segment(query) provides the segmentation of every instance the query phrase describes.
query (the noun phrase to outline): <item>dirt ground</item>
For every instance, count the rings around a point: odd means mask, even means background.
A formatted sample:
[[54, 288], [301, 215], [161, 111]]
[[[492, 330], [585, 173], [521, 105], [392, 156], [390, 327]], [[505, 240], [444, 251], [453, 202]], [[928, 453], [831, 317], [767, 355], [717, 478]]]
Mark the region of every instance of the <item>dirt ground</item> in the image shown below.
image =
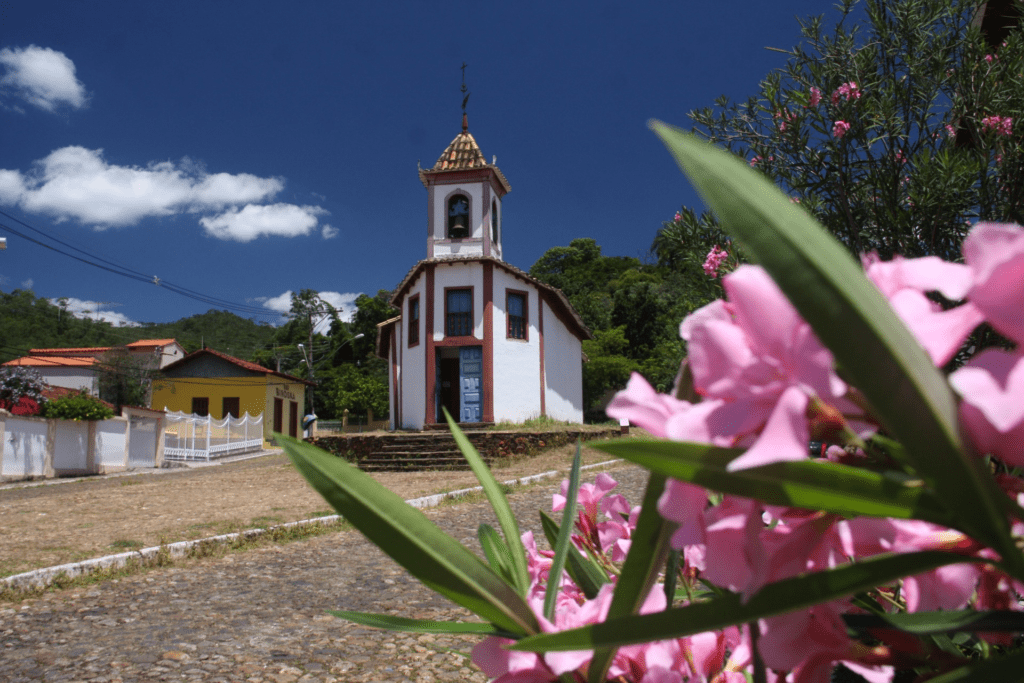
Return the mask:
[[[101, 476], [47, 485], [36, 483], [0, 489], [0, 577], [31, 570], [159, 544], [200, 538], [330, 514], [334, 512], [306, 483], [282, 453], [208, 467], [151, 471], [127, 476]], [[406, 499], [476, 486], [477, 482], [470, 471], [443, 471], [439, 472], [374, 473], [375, 479]], [[552, 470], [568, 470], [576, 446], [567, 446], [494, 468], [500, 482]], [[584, 465], [611, 459], [607, 454], [583, 447]]]

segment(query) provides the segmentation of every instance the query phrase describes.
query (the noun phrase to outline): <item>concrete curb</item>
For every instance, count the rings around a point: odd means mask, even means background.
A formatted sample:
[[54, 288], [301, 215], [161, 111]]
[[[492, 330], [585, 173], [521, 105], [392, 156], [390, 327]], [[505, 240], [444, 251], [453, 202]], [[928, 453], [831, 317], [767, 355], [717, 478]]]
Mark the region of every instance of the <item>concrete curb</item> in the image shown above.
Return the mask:
[[[47, 588], [60, 577], [74, 578], [91, 574], [102, 570], [122, 567], [134, 560], [142, 563], [163, 553], [172, 558], [183, 557], [193, 548], [206, 544], [228, 544], [240, 538], [249, 538], [264, 535], [274, 530], [341, 521], [340, 514], [296, 521], [264, 528], [246, 530], [239, 532], [145, 548], [87, 560], [34, 570], [4, 578], [0, 582], [1, 587], [24, 590]], [[434, 507], [445, 501], [459, 498], [484, 490], [478, 486], [409, 500], [407, 504], [420, 509]], [[502, 482], [508, 486], [519, 486], [566, 474], [559, 469]], [[614, 464], [621, 461], [615, 459], [581, 467], [584, 471]]]

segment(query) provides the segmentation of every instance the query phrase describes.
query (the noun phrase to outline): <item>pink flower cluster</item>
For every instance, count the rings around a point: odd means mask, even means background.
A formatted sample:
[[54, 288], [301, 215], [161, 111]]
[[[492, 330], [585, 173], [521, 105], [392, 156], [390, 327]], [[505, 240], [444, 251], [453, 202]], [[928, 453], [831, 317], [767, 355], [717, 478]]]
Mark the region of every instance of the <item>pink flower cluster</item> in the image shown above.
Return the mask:
[[[717, 301], [689, 315], [681, 325], [698, 402], [693, 403], [658, 393], [638, 374], [607, 408], [607, 415], [637, 424], [656, 437], [747, 448], [727, 469], [734, 471], [779, 461], [807, 459], [810, 438], [834, 444], [825, 457], [854, 465], [864, 457], [840, 447], [871, 435], [874, 420], [848, 400], [847, 387], [834, 371], [833, 358], [762, 269], [744, 265], [722, 279], [729, 301]], [[933, 257], [882, 262], [872, 255], [864, 258], [866, 272], [935, 363], [941, 366], [950, 360], [976, 326], [984, 322], [1019, 346], [1013, 350], [986, 349], [949, 376], [950, 384], [960, 398], [959, 416], [970, 446], [977, 455], [991, 455], [1010, 466], [1024, 467], [1024, 242], [1024, 229], [1016, 225], [978, 224], [964, 242], [964, 264], [949, 263]], [[757, 501], [726, 496], [716, 505], [709, 505], [708, 493], [698, 486], [672, 480], [658, 503], [662, 515], [681, 524], [672, 541], [703, 579], [750, 597], [767, 583], [882, 553], [940, 549], [978, 558], [992, 558], [992, 552], [959, 532], [914, 520], [858, 518], [763, 505]], [[841, 615], [857, 610], [849, 601], [843, 600], [760, 621], [758, 649], [769, 669], [791, 672], [793, 682], [827, 682], [834, 662], [846, 662], [871, 682], [892, 680], [892, 664], [928, 654], [893, 641], [868, 651], [848, 638]], [[1014, 594], [1024, 593], [1024, 586], [989, 565], [965, 562], [904, 579], [899, 594], [908, 611], [963, 608], [1022, 609]], [[1007, 495], [1024, 503], [1024, 485], [1018, 478], [998, 478]], [[964, 304], [945, 310], [927, 296], [931, 291]], [[1009, 643], [1003, 634], [981, 634], [992, 643]], [[1014, 534], [1024, 536], [1024, 524], [1014, 521]]]
[[706, 275], [710, 277], [717, 277], [719, 269], [724, 261], [726, 261], [729, 255], [727, 250], [723, 250], [718, 245], [714, 245], [713, 249], [709, 252], [703, 265], [703, 269]]
[[831, 94], [831, 102], [833, 106], [838, 105], [841, 100], [848, 102], [851, 100], [855, 101], [860, 99], [862, 94], [857, 84], [852, 81], [841, 85]]
[[790, 112], [787, 108], [779, 112], [776, 112], [773, 116], [777, 121], [777, 125], [780, 132], [785, 132], [789, 124], [797, 120], [799, 116], [794, 112]]
[[812, 86], [809, 91], [809, 96], [808, 107], [815, 107], [819, 105], [821, 101], [822, 96], [822, 92], [818, 87]]
[[999, 135], [1008, 137], [1012, 135], [1012, 117], [990, 116], [982, 119], [982, 132], [994, 132]]
[[850, 130], [851, 126], [847, 121], [839, 120], [834, 123], [832, 134], [837, 139], [841, 138]]
[[674, 216], [674, 221], [679, 222], [682, 218], [681, 212], [677, 211]]

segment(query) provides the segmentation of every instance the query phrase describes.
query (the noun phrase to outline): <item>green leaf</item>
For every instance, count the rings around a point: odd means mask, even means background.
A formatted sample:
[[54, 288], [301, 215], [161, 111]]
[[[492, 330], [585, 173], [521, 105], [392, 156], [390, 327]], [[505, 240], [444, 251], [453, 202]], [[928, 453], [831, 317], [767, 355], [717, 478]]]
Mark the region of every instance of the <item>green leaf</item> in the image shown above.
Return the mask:
[[395, 561], [426, 586], [470, 610], [485, 620], [510, 633], [526, 634], [539, 632], [539, 625], [531, 609], [518, 593], [479, 558], [437, 527], [419, 510], [408, 505], [398, 496], [355, 467], [313, 446], [276, 433], [275, 438], [303, 476], [342, 516]]
[[[679, 524], [665, 520], [657, 511], [657, 503], [664, 490], [666, 477], [653, 471], [649, 476], [637, 524], [631, 535], [631, 544], [621, 574], [615, 587], [607, 618], [611, 620], [637, 613], [653, 588], [659, 572], [664, 565], [669, 551], [669, 540]], [[604, 647], [596, 650], [588, 667], [588, 682], [600, 683], [604, 680], [617, 648], [613, 647]]]
[[987, 473], [966, 454], [958, 427], [955, 401], [947, 382], [846, 249], [772, 183], [735, 156], [659, 121], [650, 125], [674, 155], [680, 166], [721, 222], [724, 229], [736, 238], [746, 255], [761, 264], [830, 351], [857, 388], [861, 390], [886, 428], [904, 447], [914, 468], [962, 522], [959, 527], [998, 550], [1018, 578], [1024, 578], [1024, 559], [1014, 545], [1000, 500], [1002, 495]]
[[1003, 683], [1016, 683], [1024, 680], [1024, 651], [1019, 651], [1009, 655], [983, 660], [930, 679], [928, 683], [989, 683], [996, 681]]
[[453, 622], [412, 619], [387, 615], [339, 610], [327, 612], [332, 615], [361, 625], [404, 632], [443, 634], [466, 634], [491, 635], [505, 637], [515, 637], [510, 634], [487, 623], [477, 622]]
[[[588, 555], [584, 555], [579, 552], [568, 552], [567, 557], [567, 564], [566, 569], [574, 581], [588, 599], [593, 599], [597, 594], [601, 586], [610, 581], [606, 572]], [[541, 510], [540, 515], [542, 528], [550, 546], [555, 547], [559, 534], [559, 525], [548, 515]]]
[[478, 538], [490, 566], [511, 584], [515, 582], [512, 573], [512, 556], [507, 546], [494, 528], [486, 524], [480, 524], [478, 528]]
[[496, 516], [505, 538], [505, 542], [511, 554], [513, 575], [514, 579], [513, 584], [524, 598], [529, 590], [530, 582], [525, 549], [522, 543], [519, 526], [500, 484], [496, 480], [484, 461], [475, 448], [469, 441], [448, 412], [447, 408], [443, 408], [446, 419], [456, 442], [476, 477], [480, 482], [486, 496]]
[[544, 603], [544, 614], [547, 621], [554, 622], [554, 612], [557, 596], [561, 591], [562, 574], [571, 544], [571, 536], [576, 516], [576, 504], [580, 478], [581, 456], [581, 450], [579, 440], [572, 464], [563, 512], [561, 527], [554, 546], [554, 556], [549, 571]]
[[917, 635], [925, 635], [963, 631], [968, 632], [1024, 632], [1024, 613], [1005, 610], [982, 611], [962, 610], [952, 611], [886, 614], [847, 614], [842, 616], [848, 628], [858, 631], [866, 631], [878, 629], [896, 629]]
[[620, 646], [681, 637], [756, 620], [810, 607], [819, 603], [837, 599], [891, 582], [901, 577], [926, 572], [941, 566], [964, 562], [964, 556], [936, 551], [919, 552], [870, 559], [831, 570], [809, 574], [768, 584], [744, 602], [739, 594], [725, 593], [708, 601], [645, 615], [634, 615], [608, 620], [599, 624], [561, 632], [527, 637], [511, 645], [507, 649], [539, 652], [577, 650]]
[[673, 478], [694, 483], [714, 491], [758, 499], [769, 504], [823, 510], [840, 514], [922, 519], [950, 527], [955, 520], [933, 493], [920, 484], [914, 485], [877, 472], [820, 460], [773, 463], [765, 466], [732, 472], [727, 471], [728, 462], [743, 452], [739, 449], [720, 448], [707, 444], [633, 439], [598, 443], [592, 447], [636, 463], [648, 469]]

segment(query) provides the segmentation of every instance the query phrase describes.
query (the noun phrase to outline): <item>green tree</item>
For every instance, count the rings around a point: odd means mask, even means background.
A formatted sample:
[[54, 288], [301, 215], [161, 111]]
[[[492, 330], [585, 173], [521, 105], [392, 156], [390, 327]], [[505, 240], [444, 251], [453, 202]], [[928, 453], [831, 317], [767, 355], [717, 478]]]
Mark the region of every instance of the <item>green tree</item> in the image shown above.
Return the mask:
[[1024, 152], [1019, 131], [1024, 122], [1024, 92], [1019, 85], [1024, 66], [1024, 44], [1019, 27], [1007, 32], [1003, 41], [975, 26], [979, 3], [974, 0], [842, 0], [838, 24], [826, 32], [821, 16], [800, 23], [804, 43], [790, 50], [787, 66], [766, 76], [757, 95], [739, 104], [722, 97], [713, 106], [690, 113], [696, 132], [742, 156], [788, 192], [855, 253], [877, 251], [882, 257], [935, 255], [957, 259], [967, 227], [977, 221], [1024, 221]]
[[112, 348], [101, 356], [97, 365], [100, 398], [115, 405], [119, 414], [123, 405], [148, 407], [152, 382], [156, 374], [156, 363], [151, 360], [133, 355], [127, 347], [121, 346]]
[[602, 413], [607, 402], [615, 391], [622, 389], [628, 381], [631, 373], [640, 370], [639, 363], [628, 356], [630, 345], [625, 335], [624, 327], [620, 326], [606, 330], [595, 331], [593, 340], [583, 340], [583, 351], [587, 359], [583, 366], [583, 399], [585, 412], [591, 413], [598, 412]]

